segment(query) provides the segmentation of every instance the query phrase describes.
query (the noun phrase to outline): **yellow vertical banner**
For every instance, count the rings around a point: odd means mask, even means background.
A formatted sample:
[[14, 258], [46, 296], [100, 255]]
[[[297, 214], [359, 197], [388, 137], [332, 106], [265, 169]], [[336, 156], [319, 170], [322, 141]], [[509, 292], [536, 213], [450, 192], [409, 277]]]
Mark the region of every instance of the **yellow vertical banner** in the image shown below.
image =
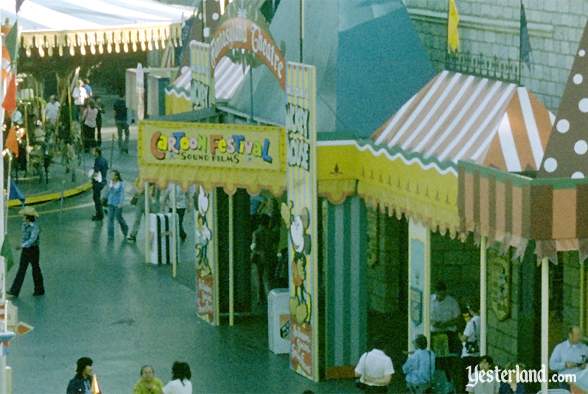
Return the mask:
[[213, 107], [215, 103], [214, 69], [212, 67], [210, 53], [210, 45], [205, 43], [193, 41], [190, 45], [191, 67], [192, 71], [191, 94], [192, 107], [194, 111]]
[[448, 9], [448, 33], [447, 37], [448, 51], [452, 53], [458, 52], [460, 46], [459, 35], [459, 31], [458, 29], [460, 17], [457, 9], [456, 0], [449, 0]]
[[289, 229], [289, 284], [290, 298], [289, 305], [290, 313], [291, 367], [298, 373], [315, 381], [319, 381], [318, 332], [318, 270], [317, 251], [318, 245], [317, 222], [316, 134], [316, 70], [314, 66], [288, 62], [286, 74], [286, 91], [288, 100], [286, 114], [287, 152], [287, 178], [288, 202], [282, 206], [282, 216]]
[[198, 316], [204, 320], [214, 325], [219, 325], [218, 266], [218, 249], [216, 231], [216, 205], [215, 203], [216, 191], [208, 192], [201, 186], [199, 186], [195, 198], [195, 241], [196, 263], [196, 304]]

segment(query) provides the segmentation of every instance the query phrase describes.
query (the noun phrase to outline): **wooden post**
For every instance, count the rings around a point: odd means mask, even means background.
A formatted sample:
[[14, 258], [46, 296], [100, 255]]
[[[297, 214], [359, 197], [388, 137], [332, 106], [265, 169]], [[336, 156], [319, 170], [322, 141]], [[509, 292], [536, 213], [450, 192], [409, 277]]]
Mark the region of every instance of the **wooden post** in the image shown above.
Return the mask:
[[151, 234], [149, 229], [149, 225], [148, 218], [149, 220], [150, 203], [149, 186], [148, 182], [144, 182], [144, 194], [145, 198], [144, 205], [144, 226], [145, 232], [144, 230], [145, 263], [149, 263], [149, 255], [150, 251], [149, 249]]
[[174, 219], [175, 233], [174, 242], [170, 243], [173, 245], [171, 253], [172, 259], [172, 277], [175, 278], [177, 269], [177, 248], [178, 234], [179, 220], [176, 220], [177, 211], [176, 206], [176, 184], [170, 184], [172, 187], [171, 195], [172, 215]]
[[487, 351], [487, 238], [482, 235], [480, 245], [480, 303], [479, 307], [480, 317], [480, 355], [485, 355]]
[[[541, 261], [541, 360], [542, 368], [548, 369], [549, 347], [549, 261], [547, 257], [543, 257]], [[541, 391], [545, 394], [548, 390], [548, 379], [545, 379], [541, 384]]]
[[229, 201], [228, 199], [229, 207], [229, 270], [229, 325], [232, 326], [234, 325], [234, 206], [233, 195], [229, 195]]

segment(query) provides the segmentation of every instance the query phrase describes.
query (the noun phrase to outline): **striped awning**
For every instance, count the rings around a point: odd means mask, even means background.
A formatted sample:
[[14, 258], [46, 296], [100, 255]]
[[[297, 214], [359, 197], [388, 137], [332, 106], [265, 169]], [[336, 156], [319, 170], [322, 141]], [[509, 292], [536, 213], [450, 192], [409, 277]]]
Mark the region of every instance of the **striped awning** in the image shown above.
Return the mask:
[[[72, 56], [77, 52], [83, 55], [87, 51], [94, 53], [129, 51], [158, 49], [169, 44], [178, 45], [181, 39], [181, 23], [193, 13], [191, 8], [163, 4], [152, 0], [93, 0], [89, 1], [67, 0], [25, 0], [18, 15], [19, 28], [21, 36], [21, 46], [25, 49], [25, 53], [30, 56], [33, 49], [37, 50], [40, 56], [51, 55], [55, 52], [61, 54], [67, 50]], [[0, 13], [3, 17], [15, 21], [15, 0], [1, 0], [0, 5]]]
[[490, 244], [499, 242], [504, 248], [511, 247], [515, 248], [517, 256], [522, 256], [530, 240], [535, 240], [535, 253], [540, 257], [548, 257], [555, 261], [557, 252], [561, 251], [578, 250], [583, 261], [588, 255], [588, 212], [585, 208], [588, 203], [588, 179], [581, 180], [533, 178], [508, 173], [466, 162], [459, 162], [459, 194], [458, 203], [461, 226], [461, 232], [472, 232], [478, 236], [486, 236]]
[[443, 70], [414, 96], [391, 118], [372, 135], [375, 145], [401, 149], [421, 155], [425, 159], [433, 159], [457, 164], [461, 159], [510, 172], [536, 171], [540, 166], [551, 129], [554, 117], [537, 98], [524, 87], [518, 87], [513, 84]]
[[248, 66], [244, 69], [242, 65], [233, 63], [229, 58], [223, 57], [216, 67], [214, 72], [215, 78], [215, 95], [217, 100], [225, 101], [231, 99], [244, 80], [244, 76], [248, 73], [249, 68]]
[[[215, 96], [217, 100], [222, 101], [230, 99], [242, 83], [244, 79], [244, 75], [249, 71], [247, 66], [244, 71], [242, 66], [234, 63], [228, 58], [224, 56], [215, 69]], [[190, 101], [190, 96], [192, 76], [191, 71], [189, 67], [184, 67], [180, 75], [167, 90], [167, 94], [172, 94]]]

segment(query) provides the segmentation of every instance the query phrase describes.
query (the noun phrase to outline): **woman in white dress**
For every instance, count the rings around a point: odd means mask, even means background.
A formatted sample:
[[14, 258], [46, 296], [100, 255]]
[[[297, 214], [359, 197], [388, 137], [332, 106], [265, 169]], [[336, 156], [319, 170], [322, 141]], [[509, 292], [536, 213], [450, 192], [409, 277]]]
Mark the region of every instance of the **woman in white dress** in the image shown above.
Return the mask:
[[172, 367], [172, 380], [166, 384], [163, 390], [164, 394], [192, 394], [191, 373], [188, 363], [175, 361]]

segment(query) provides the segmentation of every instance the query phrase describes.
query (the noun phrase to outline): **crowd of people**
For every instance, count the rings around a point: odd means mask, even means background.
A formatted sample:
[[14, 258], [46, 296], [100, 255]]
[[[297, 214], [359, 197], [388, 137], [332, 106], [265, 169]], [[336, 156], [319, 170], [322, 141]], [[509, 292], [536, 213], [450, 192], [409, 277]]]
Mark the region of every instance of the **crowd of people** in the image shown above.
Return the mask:
[[[155, 375], [155, 369], [150, 365], [145, 365], [140, 368], [139, 378], [133, 389], [133, 394], [192, 394], [191, 372], [189, 363], [177, 361], [173, 363], [171, 370], [171, 380], [165, 385]], [[70, 380], [65, 394], [101, 394], [100, 386], [97, 378], [93, 370], [93, 360], [89, 357], [82, 357], [77, 360], [75, 376]]]
[[[519, 381], [520, 375], [516, 373], [525, 369], [525, 365], [516, 361], [510, 361], [501, 368], [497, 368], [491, 356], [480, 353], [480, 319], [478, 306], [474, 303], [468, 304], [465, 325], [458, 302], [447, 293], [447, 286], [442, 281], [436, 284], [431, 304], [431, 345], [425, 335], [417, 335], [414, 341], [414, 351], [410, 352], [402, 367], [407, 392], [416, 394], [433, 393], [516, 394], [531, 393], [528, 382]], [[549, 369], [558, 375], [575, 375], [576, 379], [558, 379], [560, 389], [570, 390], [570, 381], [576, 380], [576, 386], [588, 385], [588, 346], [583, 343], [583, 334], [580, 326], [569, 327], [568, 338], [556, 346], [549, 361]], [[385, 337], [376, 337], [373, 341], [372, 349], [361, 356], [355, 370], [358, 388], [367, 393], [386, 393], [395, 372], [391, 358], [386, 354], [386, 346], [388, 342]], [[500, 378], [488, 379], [489, 374], [495, 373], [500, 372]]]

